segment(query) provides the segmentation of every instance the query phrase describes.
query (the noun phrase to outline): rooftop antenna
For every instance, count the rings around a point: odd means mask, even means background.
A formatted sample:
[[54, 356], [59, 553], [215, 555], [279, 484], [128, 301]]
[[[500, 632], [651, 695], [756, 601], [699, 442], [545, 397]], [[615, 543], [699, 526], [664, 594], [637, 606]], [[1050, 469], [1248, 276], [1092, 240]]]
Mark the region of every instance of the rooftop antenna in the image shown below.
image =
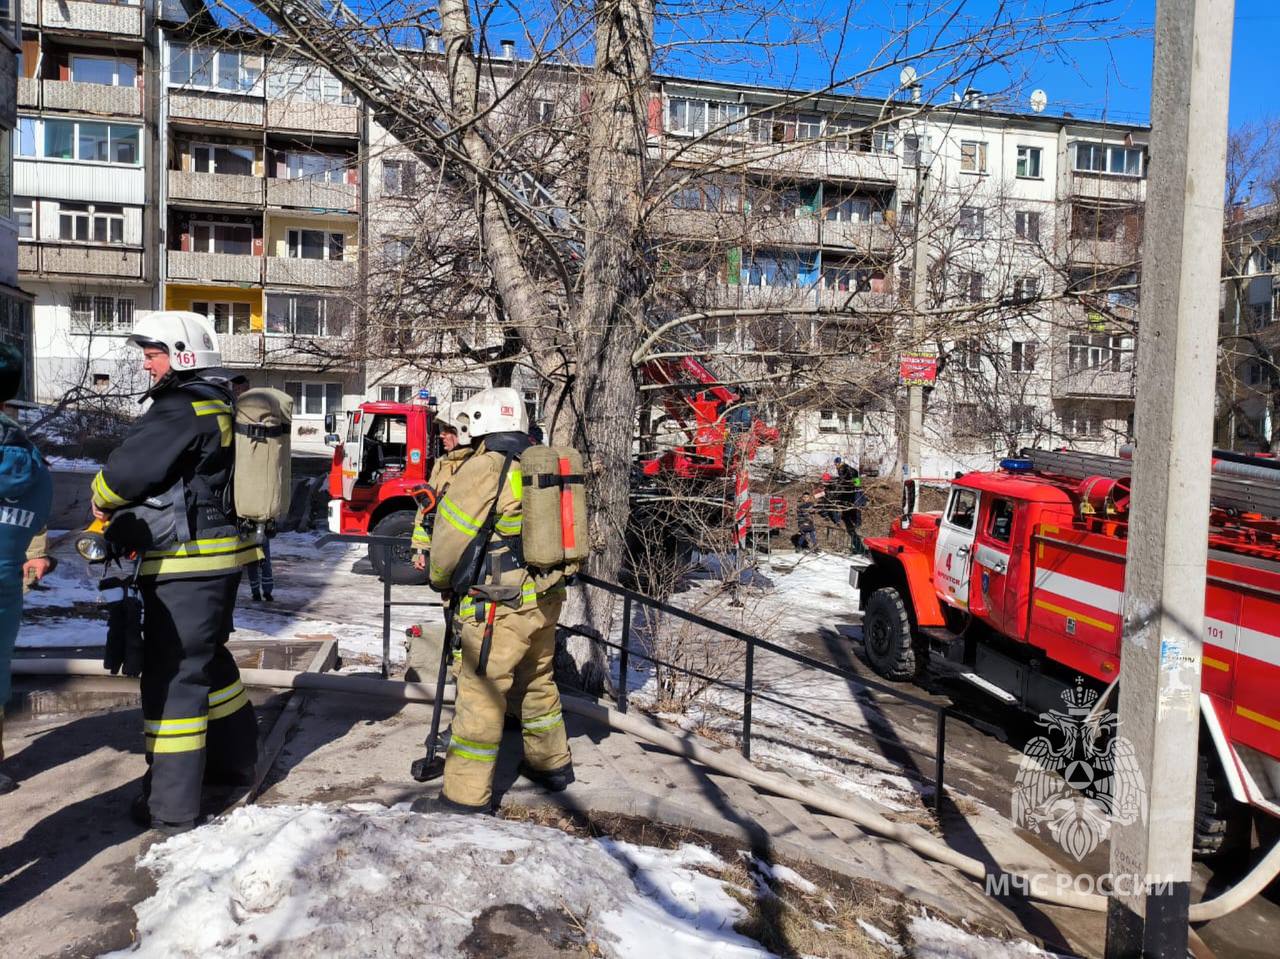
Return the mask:
[[899, 77], [901, 87], [909, 91], [913, 103], [919, 103], [921, 98], [921, 85], [918, 80], [918, 75], [916, 69], [910, 66], [906, 66], [901, 71]]
[[1046, 92], [1042, 89], [1035, 89], [1030, 96], [1030, 104], [1032, 111], [1038, 114], [1042, 113], [1046, 108], [1048, 103], [1048, 97]]

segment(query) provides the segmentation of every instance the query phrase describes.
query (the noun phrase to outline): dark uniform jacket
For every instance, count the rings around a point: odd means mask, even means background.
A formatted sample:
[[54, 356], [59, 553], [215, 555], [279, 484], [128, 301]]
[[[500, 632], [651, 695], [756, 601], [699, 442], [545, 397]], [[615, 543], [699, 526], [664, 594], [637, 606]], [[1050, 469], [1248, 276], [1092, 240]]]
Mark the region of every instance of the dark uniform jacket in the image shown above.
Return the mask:
[[[171, 374], [148, 393], [153, 405], [133, 426], [92, 482], [93, 501], [100, 509], [116, 511], [111, 526], [124, 523], [129, 512], [163, 511], [165, 501], [176, 532], [168, 541], [152, 542], [144, 550], [140, 575], [162, 578], [230, 574], [246, 563], [262, 559], [262, 550], [253, 540], [240, 536], [229, 490], [234, 462], [232, 400], [221, 386], [188, 374]], [[157, 525], [152, 514], [148, 521], [153, 528]]]

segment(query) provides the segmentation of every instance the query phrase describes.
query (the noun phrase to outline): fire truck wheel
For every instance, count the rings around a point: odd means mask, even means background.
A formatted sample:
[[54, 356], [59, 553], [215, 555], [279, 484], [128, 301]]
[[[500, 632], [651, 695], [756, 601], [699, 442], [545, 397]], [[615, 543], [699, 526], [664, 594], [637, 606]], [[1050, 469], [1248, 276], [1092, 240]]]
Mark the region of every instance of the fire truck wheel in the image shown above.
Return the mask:
[[1248, 843], [1251, 829], [1250, 810], [1236, 801], [1231, 794], [1230, 787], [1220, 769], [1218, 759], [1201, 750], [1197, 773], [1193, 853], [1199, 858], [1208, 858], [1227, 854]]
[[[429, 581], [428, 572], [414, 569], [408, 543], [413, 529], [414, 511], [402, 510], [391, 513], [379, 520], [373, 530], [374, 535], [395, 537], [404, 541], [404, 547], [391, 547], [386, 577], [395, 585], [426, 585]], [[382, 578], [388, 552], [387, 548], [370, 545], [369, 555], [375, 574]]]
[[885, 587], [875, 591], [867, 603], [863, 621], [864, 648], [871, 666], [882, 677], [893, 680], [913, 680], [922, 673], [926, 662], [926, 651], [915, 642], [907, 609], [897, 588]]

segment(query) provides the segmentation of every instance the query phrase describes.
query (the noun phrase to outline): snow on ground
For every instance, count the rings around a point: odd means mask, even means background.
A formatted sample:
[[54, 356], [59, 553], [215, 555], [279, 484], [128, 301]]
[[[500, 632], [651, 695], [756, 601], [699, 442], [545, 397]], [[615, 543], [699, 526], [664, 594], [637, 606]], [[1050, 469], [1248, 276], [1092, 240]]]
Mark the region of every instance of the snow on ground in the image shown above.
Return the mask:
[[726, 884], [697, 870], [725, 868], [711, 851], [692, 845], [669, 851], [610, 840], [584, 840], [535, 824], [437, 814], [362, 804], [341, 807], [311, 806], [244, 807], [225, 818], [152, 847], [140, 861], [156, 878], [156, 893], [137, 907], [139, 947], [111, 954], [115, 958], [287, 955], [299, 959], [324, 956], [457, 956], [477, 917], [487, 909], [511, 904], [572, 917], [608, 957], [649, 954], [659, 942], [668, 959], [744, 959], [769, 955], [756, 943], [732, 931], [746, 910], [726, 892]]
[[1024, 940], [1008, 941], [974, 935], [939, 919], [925, 916], [913, 919], [907, 928], [914, 943], [910, 955], [915, 959], [1054, 959], [1058, 954], [1048, 952]]
[[103, 464], [96, 460], [85, 458], [72, 458], [57, 456], [45, 456], [46, 462], [51, 469], [61, 471], [95, 472], [101, 469]]

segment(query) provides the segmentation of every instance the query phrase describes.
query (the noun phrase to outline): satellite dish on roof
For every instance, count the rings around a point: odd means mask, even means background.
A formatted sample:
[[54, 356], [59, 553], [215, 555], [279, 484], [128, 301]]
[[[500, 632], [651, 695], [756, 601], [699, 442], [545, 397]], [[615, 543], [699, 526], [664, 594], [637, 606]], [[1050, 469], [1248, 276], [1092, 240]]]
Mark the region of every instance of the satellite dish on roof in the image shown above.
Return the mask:
[[1035, 89], [1030, 96], [1030, 103], [1032, 111], [1038, 114], [1044, 111], [1048, 103], [1048, 97], [1046, 92], [1042, 89]]
[[901, 70], [899, 78], [901, 87], [909, 88], [917, 84], [918, 76], [917, 71], [912, 66], [906, 66]]

